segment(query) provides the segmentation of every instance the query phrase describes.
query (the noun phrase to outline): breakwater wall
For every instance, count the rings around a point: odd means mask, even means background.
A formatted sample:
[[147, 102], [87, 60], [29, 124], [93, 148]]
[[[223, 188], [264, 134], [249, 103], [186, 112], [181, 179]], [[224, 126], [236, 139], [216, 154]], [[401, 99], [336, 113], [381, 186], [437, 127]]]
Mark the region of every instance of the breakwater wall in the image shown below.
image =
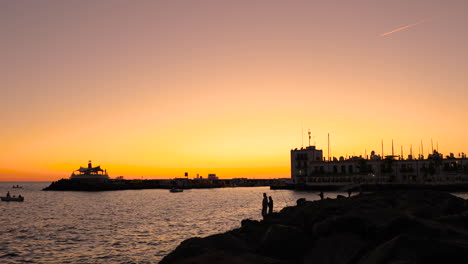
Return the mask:
[[142, 180], [119, 180], [115, 179], [103, 181], [81, 180], [62, 179], [51, 183], [48, 187], [44, 188], [45, 191], [101, 191], [141, 189], [166, 189], [177, 188], [186, 189], [209, 188], [238, 187], [254, 187], [263, 186], [278, 185], [280, 181], [279, 179], [230, 179], [208, 180], [190, 179], [182, 178], [180, 179], [164, 179]]
[[432, 190], [436, 191], [459, 192], [468, 192], [468, 183], [464, 182], [454, 183], [383, 183], [376, 183], [368, 184], [370, 183], [358, 184], [318, 184], [304, 185], [296, 184], [283, 185], [271, 186], [271, 189], [288, 189], [299, 190], [322, 191], [328, 191], [345, 192], [349, 190], [353, 192], [369, 192], [389, 190]]

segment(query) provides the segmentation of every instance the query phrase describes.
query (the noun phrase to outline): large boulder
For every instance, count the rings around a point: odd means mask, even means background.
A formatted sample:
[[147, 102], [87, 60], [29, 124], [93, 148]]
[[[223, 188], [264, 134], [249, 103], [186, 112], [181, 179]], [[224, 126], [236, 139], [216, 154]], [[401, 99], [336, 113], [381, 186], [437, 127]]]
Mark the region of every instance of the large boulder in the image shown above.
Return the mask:
[[448, 237], [441, 237], [428, 234], [425, 236], [400, 235], [384, 243], [375, 249], [369, 252], [367, 256], [363, 257], [359, 264], [373, 264], [377, 263], [381, 264], [400, 263], [425, 264], [435, 263], [466, 263], [468, 256], [468, 244], [466, 239], [462, 241]]
[[[221, 251], [224, 254], [236, 254], [240, 252], [248, 252], [249, 249], [244, 241], [229, 233], [214, 235], [204, 238], [191, 238], [182, 242], [177, 248], [163, 259], [160, 263], [185, 263], [180, 261], [195, 258], [202, 255], [211, 257], [215, 255], [219, 256]], [[214, 252], [219, 252], [216, 254], [212, 253]]]
[[302, 254], [307, 244], [308, 239], [304, 231], [297, 227], [277, 224], [272, 224], [267, 230], [264, 235], [260, 245], [260, 251], [263, 255], [272, 256], [281, 259], [295, 259]]
[[199, 254], [193, 256], [189, 258], [180, 258], [173, 260], [166, 260], [159, 262], [162, 263], [189, 264], [208, 264], [212, 263], [233, 264], [290, 264], [285, 262], [265, 256], [260, 255], [256, 254], [243, 252], [237, 253], [233, 253], [232, 251], [216, 250], [211, 250], [209, 251], [204, 251]]
[[360, 235], [353, 233], [336, 233], [321, 237], [316, 240], [305, 253], [303, 257], [303, 263], [308, 263], [337, 264], [352, 263], [361, 256], [361, 252], [366, 248], [367, 242]]

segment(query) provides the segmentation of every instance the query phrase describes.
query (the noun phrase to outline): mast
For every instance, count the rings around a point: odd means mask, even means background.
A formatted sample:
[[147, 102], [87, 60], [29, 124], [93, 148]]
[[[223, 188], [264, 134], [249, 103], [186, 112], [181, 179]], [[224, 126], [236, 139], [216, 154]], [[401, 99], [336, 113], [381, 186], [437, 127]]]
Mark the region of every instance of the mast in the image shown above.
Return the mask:
[[431, 153], [435, 152], [434, 151], [433, 145], [433, 141], [431, 137]]
[[394, 156], [394, 149], [393, 138], [392, 141], [392, 156]]
[[422, 156], [424, 156], [423, 145], [422, 139], [421, 141], [421, 148]]
[[301, 120], [301, 135], [302, 143], [301, 147], [303, 148], [303, 123]]
[[382, 155], [382, 160], [384, 157], [384, 152], [383, 139], [381, 141]]
[[309, 142], [309, 147], [311, 144], [310, 145], [311, 141], [310, 143], [311, 139], [311, 133], [309, 128], [308, 132]]
[[327, 150], [328, 154], [328, 161], [330, 161], [330, 136], [328, 132], [328, 152]]
[[403, 159], [403, 147], [401, 145], [401, 159]]

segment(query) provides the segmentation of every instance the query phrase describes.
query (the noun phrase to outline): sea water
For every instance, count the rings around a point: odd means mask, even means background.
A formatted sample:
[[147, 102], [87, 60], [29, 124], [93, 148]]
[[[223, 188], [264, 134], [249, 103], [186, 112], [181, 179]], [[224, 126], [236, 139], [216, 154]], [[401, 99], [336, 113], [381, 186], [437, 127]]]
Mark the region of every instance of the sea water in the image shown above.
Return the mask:
[[[317, 192], [302, 192], [287, 190], [271, 190], [267, 187], [246, 187], [185, 190], [179, 193], [172, 193], [167, 190], [157, 189], [89, 192], [40, 191], [51, 182], [0, 182], [0, 196], [4, 196], [8, 190], [12, 196], [20, 194], [25, 197], [24, 202], [0, 202], [0, 263], [157, 263], [180, 244], [183, 240], [193, 237], [203, 237], [240, 227], [240, 221], [247, 218], [259, 220], [261, 216], [262, 195], [265, 192], [274, 198], [275, 212], [285, 207], [295, 205], [297, 199], [318, 200]], [[325, 197], [335, 198], [338, 193], [325, 193]], [[24, 187], [20, 189], [11, 187], [17, 184]]]

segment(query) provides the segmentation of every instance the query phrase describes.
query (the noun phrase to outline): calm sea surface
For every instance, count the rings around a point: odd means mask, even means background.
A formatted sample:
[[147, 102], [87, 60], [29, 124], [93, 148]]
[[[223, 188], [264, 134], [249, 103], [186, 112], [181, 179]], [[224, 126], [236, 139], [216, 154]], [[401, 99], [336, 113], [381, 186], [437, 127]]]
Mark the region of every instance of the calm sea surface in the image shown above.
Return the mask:
[[[171, 193], [167, 190], [136, 190], [97, 192], [73, 192], [41, 191], [50, 182], [0, 182], [0, 196], [4, 196], [8, 190], [13, 195], [22, 194], [25, 198], [25, 202], [0, 202], [0, 263], [157, 263], [185, 239], [197, 236], [203, 237], [240, 227], [240, 221], [247, 218], [260, 219], [262, 193], [266, 192], [273, 197], [276, 212], [286, 206], [294, 205], [297, 199], [303, 197], [309, 200], [315, 200], [319, 198], [317, 194], [312, 192], [299, 192], [287, 190], [271, 190], [267, 187], [227, 188], [186, 190], [181, 193]], [[23, 186], [22, 190], [11, 188], [15, 184]], [[330, 197], [335, 198], [338, 193], [329, 193]]]

